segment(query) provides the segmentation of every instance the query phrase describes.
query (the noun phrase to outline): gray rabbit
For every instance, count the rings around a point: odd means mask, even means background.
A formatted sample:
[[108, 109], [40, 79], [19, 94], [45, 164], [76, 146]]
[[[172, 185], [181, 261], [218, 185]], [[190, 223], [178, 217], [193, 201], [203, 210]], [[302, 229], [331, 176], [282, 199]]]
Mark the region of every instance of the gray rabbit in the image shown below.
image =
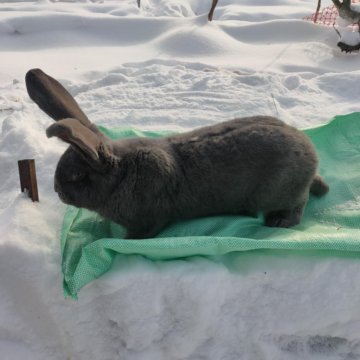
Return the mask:
[[126, 238], [137, 239], [154, 237], [168, 224], [178, 220], [222, 214], [241, 214], [255, 216], [260, 212], [264, 213], [266, 226], [277, 227], [290, 227], [299, 223], [310, 192], [320, 197], [329, 191], [328, 186], [317, 173], [318, 160], [314, 147], [303, 133], [275, 118], [267, 116], [255, 116], [236, 119], [184, 133], [160, 138], [132, 138], [113, 141], [108, 138], [87, 118], [74, 99], [60, 83], [39, 69], [32, 69], [26, 75], [27, 90], [31, 98], [44, 112], [57, 121], [46, 130], [47, 137], [55, 136], [71, 145], [62, 156], [57, 166], [54, 184], [55, 190], [64, 203], [91, 210], [124, 226], [127, 230]]

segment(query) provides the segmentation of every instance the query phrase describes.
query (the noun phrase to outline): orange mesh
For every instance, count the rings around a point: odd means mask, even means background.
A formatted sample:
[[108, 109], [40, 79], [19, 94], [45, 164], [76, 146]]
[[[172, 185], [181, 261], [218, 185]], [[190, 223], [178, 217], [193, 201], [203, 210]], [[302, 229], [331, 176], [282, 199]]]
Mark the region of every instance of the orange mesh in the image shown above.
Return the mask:
[[[318, 24], [326, 25], [328, 26], [332, 26], [335, 24], [337, 16], [339, 15], [338, 11], [335, 6], [336, 5], [332, 5], [322, 9], [321, 8], [317, 15], [316, 13], [305, 17], [303, 19], [308, 21], [315, 22]], [[352, 3], [360, 3], [360, 0], [352, 0]]]

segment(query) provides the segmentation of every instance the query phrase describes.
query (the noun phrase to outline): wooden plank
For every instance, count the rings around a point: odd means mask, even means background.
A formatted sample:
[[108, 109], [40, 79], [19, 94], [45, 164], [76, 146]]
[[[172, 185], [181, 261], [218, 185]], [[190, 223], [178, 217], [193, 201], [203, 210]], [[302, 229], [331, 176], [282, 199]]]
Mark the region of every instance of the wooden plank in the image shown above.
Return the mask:
[[23, 160], [19, 160], [18, 163], [20, 182], [21, 192], [28, 191], [29, 197], [34, 201], [39, 201], [37, 182], [36, 176], [35, 161], [34, 159], [25, 159]]

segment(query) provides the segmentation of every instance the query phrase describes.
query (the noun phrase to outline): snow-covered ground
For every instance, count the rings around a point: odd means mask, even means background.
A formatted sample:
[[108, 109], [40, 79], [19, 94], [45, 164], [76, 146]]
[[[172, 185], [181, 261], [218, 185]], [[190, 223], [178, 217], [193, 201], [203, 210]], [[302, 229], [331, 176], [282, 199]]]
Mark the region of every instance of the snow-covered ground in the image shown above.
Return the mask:
[[[164, 262], [151, 261], [139, 256], [119, 256], [112, 271], [82, 289], [78, 302], [63, 299], [61, 282], [59, 234], [65, 208], [53, 191], [53, 176], [56, 163], [66, 146], [55, 140], [45, 138], [45, 128], [52, 122], [29, 99], [25, 90], [24, 75], [29, 68], [39, 67], [61, 81], [67, 87], [94, 122], [111, 127], [132, 126], [144, 129], [184, 130], [238, 116], [265, 114], [279, 116], [285, 121], [298, 127], [307, 127], [329, 121], [334, 116], [360, 110], [360, 62], [358, 54], [344, 55], [336, 48], [337, 35], [333, 29], [300, 20], [315, 11], [316, 2], [312, 0], [220, 0], [212, 23], [206, 22], [211, 0], [142, 0], [142, 9], [137, 9], [136, 0], [72, 1], [9, 1], [0, 1], [0, 270], [0, 358], [8, 360], [83, 359], [108, 360], [237, 360], [360, 359], [360, 263], [358, 255], [261, 251], [231, 254], [219, 258], [207, 259], [200, 257]], [[19, 192], [17, 159], [36, 158], [40, 203], [34, 204]]]

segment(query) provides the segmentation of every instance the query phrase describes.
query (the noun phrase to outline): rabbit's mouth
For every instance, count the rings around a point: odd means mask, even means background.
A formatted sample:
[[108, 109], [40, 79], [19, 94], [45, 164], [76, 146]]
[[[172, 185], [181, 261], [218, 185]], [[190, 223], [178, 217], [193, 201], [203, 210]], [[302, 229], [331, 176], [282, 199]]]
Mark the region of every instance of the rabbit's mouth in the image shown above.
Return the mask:
[[63, 192], [55, 190], [58, 195], [58, 196], [62, 202], [66, 204], [71, 205], [71, 202], [69, 198], [65, 195], [64, 194]]
[[67, 204], [69, 203], [66, 198], [63, 194], [64, 193], [59, 192], [57, 193], [61, 201]]
[[56, 180], [54, 183], [54, 190], [57, 194], [61, 201], [65, 203], [66, 204], [70, 204], [69, 200], [64, 194], [61, 190]]

